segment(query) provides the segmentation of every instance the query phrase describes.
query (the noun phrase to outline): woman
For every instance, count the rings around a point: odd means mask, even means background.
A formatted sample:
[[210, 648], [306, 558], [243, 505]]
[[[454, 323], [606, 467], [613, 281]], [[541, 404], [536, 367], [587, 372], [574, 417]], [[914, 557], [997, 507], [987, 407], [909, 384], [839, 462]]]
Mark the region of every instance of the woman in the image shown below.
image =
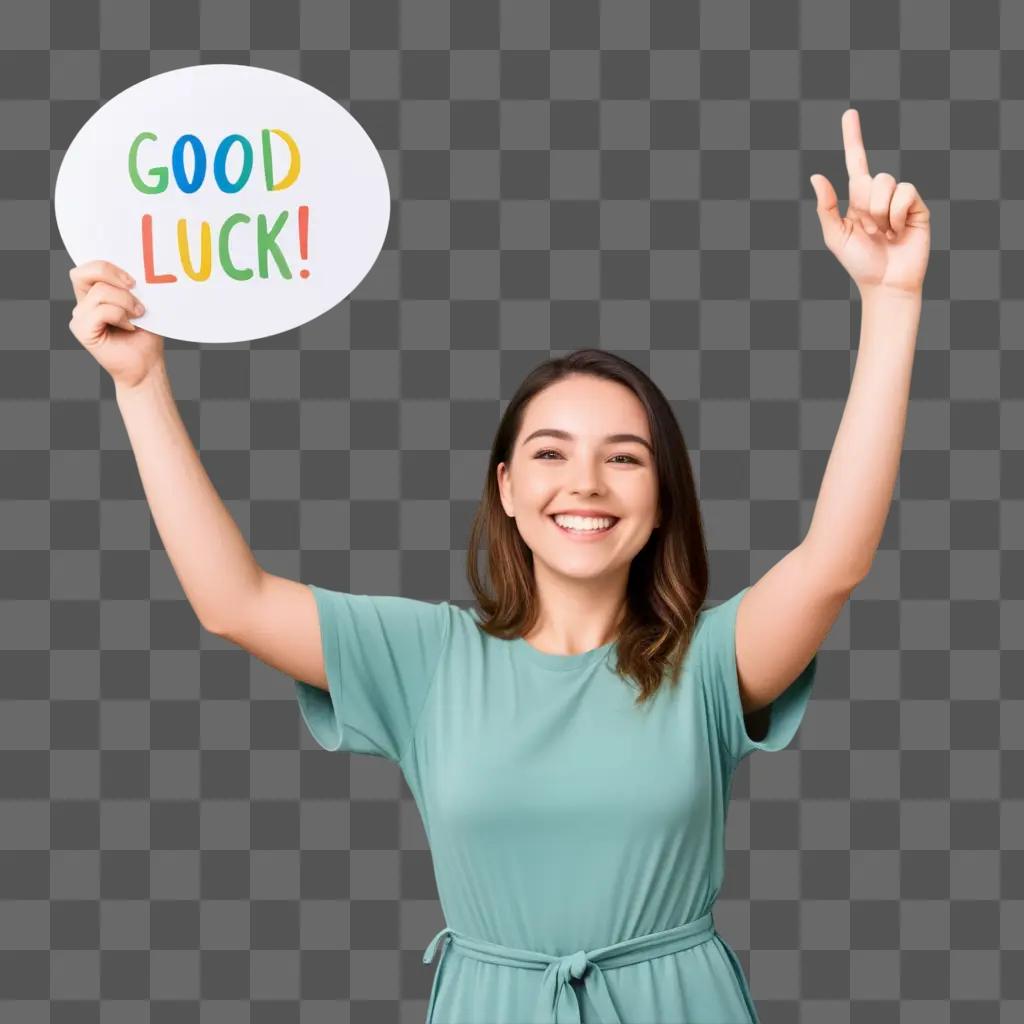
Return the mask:
[[[263, 571], [206, 476], [175, 409], [158, 336], [132, 329], [130, 285], [111, 264], [96, 262], [71, 271], [78, 299], [71, 329], [115, 379], [117, 395], [156, 525], [185, 592], [203, 625], [293, 677], [302, 716], [320, 746], [385, 757], [400, 765], [424, 819], [446, 921], [423, 957], [430, 963], [443, 940], [426, 1019], [435, 1022], [757, 1022], [756, 1011], [736, 956], [715, 930], [711, 911], [722, 880], [724, 827], [732, 774], [752, 750], [778, 751], [792, 740], [809, 700], [819, 647], [877, 550], [898, 467], [929, 241], [929, 214], [912, 185], [869, 173], [855, 110], [842, 116], [851, 203], [844, 219], [828, 179], [812, 176], [825, 243], [859, 286], [863, 330], [853, 386], [806, 538], [754, 584], [705, 611], [708, 571], [701, 519], [686, 446], [667, 400], [646, 375], [624, 360], [592, 348], [541, 365], [526, 378], [501, 418], [469, 547], [469, 576], [480, 611], [393, 596], [354, 595], [302, 584]], [[478, 574], [475, 553], [482, 546], [488, 557], [488, 584]]]

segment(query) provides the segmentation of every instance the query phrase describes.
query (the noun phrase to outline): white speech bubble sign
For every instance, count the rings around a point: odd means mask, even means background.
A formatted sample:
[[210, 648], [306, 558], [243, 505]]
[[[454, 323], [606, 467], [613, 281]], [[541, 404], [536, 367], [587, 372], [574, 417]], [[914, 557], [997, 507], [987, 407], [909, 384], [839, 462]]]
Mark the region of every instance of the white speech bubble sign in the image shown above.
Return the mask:
[[390, 193], [384, 164], [370, 137], [346, 109], [321, 91], [289, 75], [244, 65], [210, 64], [172, 70], [139, 82], [109, 100], [82, 126], [67, 150], [55, 181], [54, 212], [61, 238], [75, 265], [103, 258], [126, 270], [137, 280], [131, 290], [147, 308], [134, 322], [154, 333], [190, 342], [225, 343], [268, 337], [309, 322], [347, 297], [372, 268], [383, 246], [390, 217]]

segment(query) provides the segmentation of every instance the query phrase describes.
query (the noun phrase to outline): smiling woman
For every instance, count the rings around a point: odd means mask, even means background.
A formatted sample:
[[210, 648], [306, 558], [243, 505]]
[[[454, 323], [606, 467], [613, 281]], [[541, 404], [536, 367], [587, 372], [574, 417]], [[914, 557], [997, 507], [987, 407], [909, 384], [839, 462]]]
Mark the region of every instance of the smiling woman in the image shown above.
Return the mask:
[[[743, 716], [735, 665], [735, 613], [742, 593], [706, 611], [707, 563], [700, 513], [686, 446], [667, 400], [641, 370], [607, 352], [587, 348], [537, 367], [514, 395], [497, 429], [481, 502], [469, 541], [469, 575], [481, 611], [456, 609], [403, 766], [424, 815], [448, 923], [428, 945], [424, 962], [440, 954], [428, 1005], [427, 1021], [672, 1021], [757, 1023], [756, 1011], [737, 956], [716, 931], [712, 908], [723, 879], [726, 811], [734, 769], [746, 752], [781, 750], [794, 735], [810, 693], [814, 666], [775, 704]], [[490, 584], [485, 588], [477, 571], [476, 553], [484, 546]]]
[[[315, 638], [312, 614], [318, 616], [326, 687], [295, 679], [302, 717], [320, 746], [385, 757], [399, 764], [425, 823], [446, 924], [425, 947], [424, 964], [439, 956], [427, 1006], [427, 1024], [598, 1021], [758, 1022], [739, 958], [717, 931], [712, 910], [724, 877], [726, 815], [735, 768], [748, 753], [784, 749], [796, 733], [810, 695], [816, 663], [812, 662], [787, 691], [752, 715], [743, 715], [736, 656], [737, 614], [745, 590], [708, 611], [706, 555], [688, 453], [667, 400], [640, 370], [604, 351], [583, 350], [544, 364], [527, 377], [499, 425], [469, 552], [485, 543], [493, 592], [482, 586], [472, 557], [469, 572], [481, 609], [382, 596], [348, 595], [317, 588], [302, 597], [303, 636]], [[277, 604], [267, 600], [249, 635], [288, 634]], [[624, 681], [640, 681], [638, 700]]]

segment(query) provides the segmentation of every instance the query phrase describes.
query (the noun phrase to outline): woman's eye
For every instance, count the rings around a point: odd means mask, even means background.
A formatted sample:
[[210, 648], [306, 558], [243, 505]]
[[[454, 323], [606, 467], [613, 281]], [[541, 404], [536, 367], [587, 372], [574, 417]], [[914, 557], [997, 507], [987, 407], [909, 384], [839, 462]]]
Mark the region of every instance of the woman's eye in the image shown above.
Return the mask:
[[[621, 453], [611, 457], [615, 459], [626, 459], [630, 462], [640, 465], [640, 461], [633, 456], [625, 453]], [[549, 454], [556, 455], [560, 455], [556, 450], [546, 449], [537, 452], [534, 456], [535, 459], [543, 459], [544, 456]]]

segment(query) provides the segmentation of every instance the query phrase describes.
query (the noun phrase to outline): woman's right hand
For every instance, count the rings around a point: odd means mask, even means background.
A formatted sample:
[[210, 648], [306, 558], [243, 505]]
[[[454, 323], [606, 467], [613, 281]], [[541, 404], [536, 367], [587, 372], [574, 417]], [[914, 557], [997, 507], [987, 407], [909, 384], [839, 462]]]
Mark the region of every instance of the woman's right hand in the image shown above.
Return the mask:
[[77, 301], [69, 326], [74, 335], [110, 375], [118, 388], [132, 388], [142, 382], [153, 369], [163, 364], [164, 356], [163, 338], [131, 323], [130, 317], [142, 315], [135, 308], [138, 300], [128, 289], [131, 278], [127, 273], [108, 261], [96, 260], [72, 268], [69, 274]]

